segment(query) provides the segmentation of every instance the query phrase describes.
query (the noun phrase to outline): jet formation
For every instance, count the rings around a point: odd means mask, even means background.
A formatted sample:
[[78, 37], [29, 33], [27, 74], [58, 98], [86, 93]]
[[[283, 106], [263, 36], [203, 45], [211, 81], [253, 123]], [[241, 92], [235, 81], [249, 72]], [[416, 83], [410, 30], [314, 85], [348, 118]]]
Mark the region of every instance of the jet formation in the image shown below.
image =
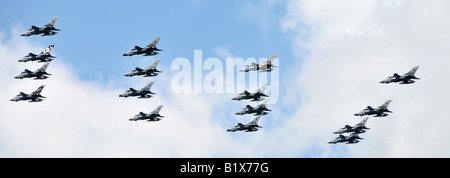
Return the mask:
[[[366, 124], [369, 117], [365, 117], [361, 122], [354, 126], [347, 125], [333, 133], [340, 136], [327, 143], [331, 144], [342, 143], [352, 144], [359, 143], [363, 138], [359, 137], [358, 133], [359, 134], [365, 133], [369, 128], [365, 127], [365, 123]], [[379, 83], [386, 84], [393, 83], [408, 84], [412, 84], [417, 82], [413, 80], [421, 80], [415, 76], [415, 74], [420, 66], [416, 66], [405, 74], [401, 76], [396, 73], [384, 80]], [[387, 108], [393, 100], [387, 100], [384, 104], [376, 108], [370, 106], [357, 113], [353, 116], [366, 116], [383, 117], [387, 117], [389, 114], [386, 113], [394, 113]], [[345, 133], [352, 133], [348, 136], [341, 135]]]
[[40, 102], [44, 100], [41, 98], [47, 98], [43, 96], [42, 97], [41, 93], [45, 86], [46, 85], [42, 85], [36, 90], [30, 94], [26, 94], [22, 92], [18, 95], [9, 101], [19, 102], [17, 101], [24, 101], [31, 100], [28, 102]]
[[[366, 117], [359, 123], [354, 126], [345, 125], [344, 127], [333, 133], [335, 134], [339, 134], [339, 136], [328, 143], [331, 144], [341, 143], [352, 144], [359, 143], [359, 139], [360, 140], [364, 139], [358, 136], [360, 135], [358, 134], [365, 133], [367, 129], [368, 130], [370, 129], [365, 126], [369, 118], [370, 117]], [[345, 133], [351, 133], [347, 136], [341, 135]]]
[[25, 36], [38, 35], [42, 34], [42, 36], [51, 36], [56, 34], [57, 32], [55, 31], [60, 31], [60, 29], [56, 29], [54, 26], [58, 17], [56, 16], [47, 24], [43, 27], [39, 28], [40, 27], [32, 26], [31, 28], [21, 35], [21, 36]]
[[[160, 53], [156, 52], [161, 50], [156, 47], [161, 37], [157, 37], [151, 44], [143, 48], [136, 46], [132, 49], [124, 54], [122, 56], [132, 56], [137, 55], [150, 56], [154, 56]], [[141, 76], [146, 77], [154, 77], [158, 75], [163, 72], [156, 69], [161, 59], [157, 59], [153, 64], [148, 67], [144, 69], [137, 67], [123, 76], [128, 77]], [[150, 82], [147, 86], [139, 90], [131, 88], [124, 93], [119, 95], [119, 97], [125, 97], [123, 98], [132, 97], [136, 97], [140, 99], [145, 99], [153, 97], [154, 93], [150, 91], [151, 87], [153, 86], [154, 82]], [[133, 121], [146, 120], [149, 122], [153, 122], [160, 121], [163, 117], [159, 113], [164, 105], [160, 105], [152, 112], [148, 114], [141, 112], [128, 120]]]
[[[57, 57], [51, 55], [52, 50], [55, 45], [53, 44], [48, 46], [44, 51], [38, 54], [30, 53], [17, 62], [30, 62], [35, 61], [45, 63], [43, 66], [35, 71], [31, 71], [26, 69], [17, 76], [13, 78], [18, 79], [32, 78], [35, 80], [44, 80], [49, 78], [52, 74], [47, 73], [46, 71], [51, 62]], [[43, 27], [39, 28], [40, 27], [33, 26], [28, 30], [20, 36], [25, 36], [38, 35], [42, 34], [42, 36], [51, 36], [56, 34], [60, 29], [56, 29], [54, 26], [58, 17], [56, 16], [47, 24]], [[38, 89], [30, 94], [26, 94], [21, 92], [17, 96], [10, 100], [16, 102], [21, 101], [38, 102], [42, 102], [45, 97], [40, 94], [46, 85], [41, 85]]]

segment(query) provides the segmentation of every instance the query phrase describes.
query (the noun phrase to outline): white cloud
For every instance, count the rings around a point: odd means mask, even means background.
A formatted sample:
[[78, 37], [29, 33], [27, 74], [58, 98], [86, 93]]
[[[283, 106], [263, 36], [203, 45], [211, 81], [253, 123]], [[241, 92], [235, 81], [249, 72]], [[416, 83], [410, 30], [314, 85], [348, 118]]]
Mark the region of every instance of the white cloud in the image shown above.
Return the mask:
[[[68, 64], [62, 61], [64, 54], [59, 54], [56, 49], [53, 54], [59, 57], [48, 67], [48, 72], [53, 74], [49, 79], [41, 81], [12, 79], [25, 68], [34, 69], [42, 65], [35, 63], [19, 63], [18, 60], [29, 52], [37, 53], [46, 47], [29, 44], [32, 38], [19, 37], [23, 28], [13, 28], [9, 38], [5, 33], [0, 33], [0, 82], [4, 87], [0, 87], [0, 107], [3, 108], [0, 114], [0, 157], [236, 157], [246, 157], [254, 155], [251, 151], [252, 145], [241, 144], [241, 140], [236, 140], [224, 130], [231, 126], [229, 122], [214, 118], [215, 113], [228, 99], [224, 100], [222, 96], [212, 96], [189, 94], [171, 94], [169, 76], [162, 75], [155, 78], [156, 82], [152, 89], [158, 95], [148, 100], [140, 100], [133, 98], [124, 99], [117, 96], [128, 88], [118, 88], [111, 85], [106, 86], [96, 81], [81, 81]], [[161, 112], [166, 118], [158, 123], [136, 122], [127, 121], [134, 115], [141, 111], [148, 113], [161, 104], [165, 105]], [[42, 93], [47, 99], [40, 103], [16, 102], [8, 101], [20, 92], [30, 93], [42, 84], [46, 85]], [[149, 80], [143, 78], [141, 82], [129, 79], [135, 83], [131, 87], [137, 88], [139, 84], [145, 85]]]
[[[303, 102], [284, 130], [291, 135], [284, 139], [299, 143], [293, 146], [291, 151], [305, 152], [313, 146], [319, 150], [323, 150], [322, 156], [379, 157], [450, 157], [448, 140], [450, 136], [447, 128], [450, 122], [445, 116], [445, 109], [450, 98], [450, 84], [445, 80], [445, 76], [450, 76], [450, 64], [448, 47], [450, 43], [450, 23], [446, 17], [450, 16], [450, 2], [437, 0], [431, 1], [326, 1], [289, 1], [287, 14], [282, 23], [282, 28], [293, 35], [293, 49], [297, 51], [307, 49], [309, 53], [297, 53], [298, 57], [306, 60], [296, 66], [302, 69], [294, 86], [299, 93], [291, 95]], [[388, 99], [394, 99], [390, 107], [395, 113], [384, 119], [374, 118], [370, 119], [368, 125], [372, 130], [362, 136], [366, 138], [359, 145], [326, 145], [327, 141], [333, 138], [332, 132], [346, 124], [354, 124], [360, 121], [354, 114], [368, 105], [378, 106]], [[394, 84], [384, 85], [377, 83], [395, 72], [405, 73], [416, 65], [420, 65], [417, 75], [421, 80], [413, 85], [406, 86]]]

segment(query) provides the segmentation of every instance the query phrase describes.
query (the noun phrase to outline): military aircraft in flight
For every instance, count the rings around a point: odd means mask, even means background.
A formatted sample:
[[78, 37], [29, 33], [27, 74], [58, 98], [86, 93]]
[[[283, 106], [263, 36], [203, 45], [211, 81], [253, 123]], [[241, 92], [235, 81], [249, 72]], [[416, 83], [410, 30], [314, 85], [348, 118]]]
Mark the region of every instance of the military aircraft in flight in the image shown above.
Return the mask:
[[162, 51], [162, 50], [157, 48], [156, 46], [160, 39], [160, 37], [157, 37], [152, 43], [147, 46], [143, 48], [136, 46], [132, 49], [124, 54], [122, 55], [124, 56], [128, 56], [139, 55], [143, 54], [145, 56], [153, 56], [158, 54], [159, 53], [155, 51]]
[[275, 58], [276, 58], [277, 54], [274, 54], [266, 61], [261, 64], [257, 64], [253, 62], [252, 64], [246, 66], [239, 71], [242, 72], [257, 71], [262, 72], [270, 72], [274, 69], [271, 68], [277, 68], [279, 67], [272, 64], [272, 63]]
[[123, 76], [129, 77], [138, 76], [151, 77], [157, 76], [162, 71], [158, 71], [156, 68], [160, 60], [158, 59], [150, 66], [144, 69], [139, 68], [137, 67], [133, 70]]
[[396, 73], [393, 74], [393, 76], [391, 76], [384, 80], [379, 83], [383, 83], [386, 84], [393, 83], [397, 83], [402, 82], [399, 84], [411, 84], [417, 82], [412, 79], [420, 80], [420, 78], [418, 78], [415, 76], [414, 76], [419, 67], [420, 66], [415, 66], [414, 68], [405, 74], [401, 76]]
[[47, 63], [37, 70], [38, 71], [33, 72], [27, 69], [25, 69], [25, 71], [19, 74], [19, 75], [13, 78], [17, 79], [32, 78], [34, 78], [34, 80], [41, 80], [49, 78], [47, 75], [52, 75], [48, 73], [47, 74], [46, 70], [50, 63]]
[[55, 45], [50, 45], [49, 47], [44, 50], [44, 51], [39, 54], [36, 54], [30, 53], [26, 56], [18, 61], [19, 62], [27, 62], [31, 61], [46, 62], [51, 62], [55, 57], [51, 55], [52, 49], [53, 49]]
[[130, 97], [147, 98], [151, 98], [154, 93], [150, 91], [151, 88], [154, 83], [155, 82], [150, 82], [149, 84], [140, 90], [136, 90], [132, 88], [131, 87], [128, 91], [118, 96], [121, 97], [126, 97], [124, 98]]
[[389, 115], [384, 112], [392, 113], [392, 111], [389, 111], [387, 108], [391, 102], [393, 100], [387, 100], [384, 104], [375, 109], [370, 106], [369, 106], [365, 109], [361, 111], [360, 112], [355, 114], [355, 116], [376, 115], [373, 117], [385, 117]]
[[153, 122], [160, 121], [162, 117], [163, 118], [165, 117], [163, 116], [161, 116], [159, 113], [161, 110], [163, 106], [164, 105], [159, 105], [155, 110], [148, 114], [141, 112], [130, 119], [128, 120], [132, 121], [147, 120], [147, 122]]
[[360, 140], [364, 139], [360, 137], [359, 136], [357, 133], [353, 133], [348, 136], [347, 137], [343, 135], [338, 135], [340, 136], [334, 139], [327, 143], [330, 143], [328, 144], [345, 143], [346, 141], [346, 144], [352, 144], [359, 143], [359, 139]]
[[44, 100], [41, 98], [47, 98], [40, 94], [42, 91], [45, 85], [42, 85], [35, 91], [30, 94], [26, 94], [22, 92], [14, 98], [9, 101], [16, 101], [14, 102], [30, 100], [29, 102], [40, 102]]
[[368, 130], [371, 128], [367, 128], [365, 125], [367, 122], [369, 118], [370, 117], [366, 117], [359, 123], [354, 126], [351, 126], [347, 125], [344, 127], [333, 133], [335, 134], [352, 133], [363, 133], [367, 132], [364, 130]]
[[254, 116], [263, 115], [269, 114], [268, 113], [264, 111], [271, 111], [266, 106], [268, 105], [269, 99], [265, 99], [267, 100], [265, 102], [261, 104], [256, 107], [251, 107], [253, 106], [248, 105], [240, 111], [234, 114], [239, 115], [250, 114], [254, 114]]
[[269, 97], [263, 93], [268, 85], [269, 84], [264, 84], [262, 87], [255, 92], [253, 93], [251, 93], [245, 90], [244, 92], [239, 94], [240, 95], [231, 99], [234, 100], [238, 100], [236, 101], [245, 100], [257, 101], [261, 101], [264, 99], [261, 97]]
[[56, 29], [54, 26], [58, 17], [56, 16], [47, 24], [43, 27], [39, 28], [40, 27], [32, 26], [31, 28], [21, 35], [21, 36], [25, 36], [38, 35], [42, 34], [42, 36], [51, 36], [56, 34], [57, 32], [54, 31], [60, 31], [60, 29]]
[[245, 125], [241, 123], [239, 123], [234, 127], [227, 130], [229, 132], [241, 131], [250, 132], [254, 132], [259, 130], [259, 128], [263, 128], [257, 124], [259, 120], [261, 117], [261, 115], [259, 115], [253, 120], [247, 124]]

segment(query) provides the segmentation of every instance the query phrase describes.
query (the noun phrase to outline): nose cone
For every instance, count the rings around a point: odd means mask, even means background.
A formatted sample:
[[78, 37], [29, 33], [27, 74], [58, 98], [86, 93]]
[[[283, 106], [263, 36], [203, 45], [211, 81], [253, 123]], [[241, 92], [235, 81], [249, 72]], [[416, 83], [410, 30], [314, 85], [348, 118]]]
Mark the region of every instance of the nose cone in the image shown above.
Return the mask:
[[133, 76], [133, 72], [130, 72], [124, 75], [124, 76], [128, 77], [132, 77]]

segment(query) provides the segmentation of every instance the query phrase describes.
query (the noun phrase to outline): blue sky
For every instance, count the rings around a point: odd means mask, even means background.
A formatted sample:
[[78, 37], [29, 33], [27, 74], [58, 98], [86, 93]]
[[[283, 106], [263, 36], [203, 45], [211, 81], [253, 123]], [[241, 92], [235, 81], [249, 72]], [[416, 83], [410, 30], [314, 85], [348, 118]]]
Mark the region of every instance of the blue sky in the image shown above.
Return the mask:
[[[113, 1], [47, 1], [43, 2], [31, 1], [8, 1], [2, 5], [0, 15], [6, 18], [0, 22], [0, 27], [2, 31], [8, 32], [12, 25], [20, 24], [23, 28], [28, 29], [30, 25], [42, 26], [55, 16], [60, 17], [55, 25], [63, 31], [56, 36], [45, 38], [36, 36], [30, 37], [31, 41], [45, 46], [52, 43], [56, 44], [55, 52], [64, 56], [75, 69], [81, 78], [87, 80], [97, 80], [101, 77], [105, 81], [117, 79], [130, 69], [136, 67], [136, 61], [143, 57], [122, 57], [121, 55], [136, 45], [145, 46], [158, 36], [162, 36], [159, 47], [165, 51], [156, 57], [162, 59], [161, 64], [165, 66], [170, 66], [172, 60], [178, 57], [193, 58], [193, 50], [198, 49], [203, 50], [203, 55], [205, 59], [209, 57], [219, 57], [212, 50], [218, 47], [229, 47], [232, 54], [245, 59], [249, 57], [268, 57], [274, 53], [278, 53], [280, 59], [292, 59], [289, 38], [279, 28], [279, 20], [284, 14], [283, 3], [277, 3], [269, 9], [263, 3], [236, 0], [228, 1], [207, 1], [203, 0], [195, 1], [123, 1], [115, 0]], [[260, 12], [248, 12], [247, 8], [262, 7]], [[258, 19], [263, 17], [263, 21]]]
[[[9, 83], [8, 87], [0, 87], [0, 107], [5, 108], [0, 117], [0, 157], [449, 157], [450, 144], [448, 131], [449, 119], [442, 111], [448, 106], [450, 86], [440, 78], [449, 75], [448, 48], [450, 41], [449, 0], [423, 1], [419, 0], [399, 1], [372, 0], [362, 1], [309, 0], [257, 1], [229, 0], [225, 1], [211, 0], [128, 1], [109, 0], [97, 1], [74, 0], [14, 1], [0, 0], [0, 83]], [[237, 116], [233, 114], [251, 102], [235, 102], [230, 99], [237, 94], [176, 94], [170, 91], [170, 80], [177, 71], [169, 71], [174, 58], [182, 57], [193, 61], [195, 50], [202, 50], [204, 59], [221, 56], [220, 52], [243, 58], [266, 58], [277, 52], [279, 60], [280, 96], [278, 103], [269, 106], [273, 111], [259, 122], [264, 127], [260, 132], [231, 134], [224, 131], [239, 122], [248, 123], [253, 116]], [[328, 141], [336, 137], [332, 132], [344, 126], [358, 123], [361, 118], [352, 115], [369, 105], [375, 107], [389, 99], [394, 100], [389, 107], [395, 112], [385, 119], [371, 118], [368, 122], [369, 132], [363, 135], [364, 141], [355, 145], [328, 145]], [[53, 52], [59, 58], [48, 67], [52, 77], [45, 81], [17, 80], [12, 79], [26, 67], [34, 70], [42, 64], [15, 62], [29, 52], [39, 53], [50, 44], [56, 44]], [[406, 72], [416, 65], [420, 65], [417, 75], [423, 79], [410, 86], [381, 85], [377, 82], [395, 73]], [[42, 82], [47, 83], [43, 94], [48, 97], [42, 104], [13, 103], [8, 100], [21, 91], [30, 92]], [[55, 16], [59, 17], [56, 26], [62, 32], [50, 37], [22, 37], [18, 35], [33, 25], [43, 26]], [[116, 96], [130, 87], [139, 88], [153, 80], [156, 96], [149, 100], [122, 99]], [[162, 38], [157, 46], [165, 51], [154, 57], [125, 57], [121, 55], [135, 46], [145, 46], [158, 36]], [[137, 67], [146, 67], [157, 59], [162, 59], [159, 68], [165, 72], [153, 79], [127, 78], [122, 75]], [[159, 104], [164, 104], [162, 114], [168, 118], [156, 124], [132, 123], [126, 120], [141, 111], [149, 112]]]

